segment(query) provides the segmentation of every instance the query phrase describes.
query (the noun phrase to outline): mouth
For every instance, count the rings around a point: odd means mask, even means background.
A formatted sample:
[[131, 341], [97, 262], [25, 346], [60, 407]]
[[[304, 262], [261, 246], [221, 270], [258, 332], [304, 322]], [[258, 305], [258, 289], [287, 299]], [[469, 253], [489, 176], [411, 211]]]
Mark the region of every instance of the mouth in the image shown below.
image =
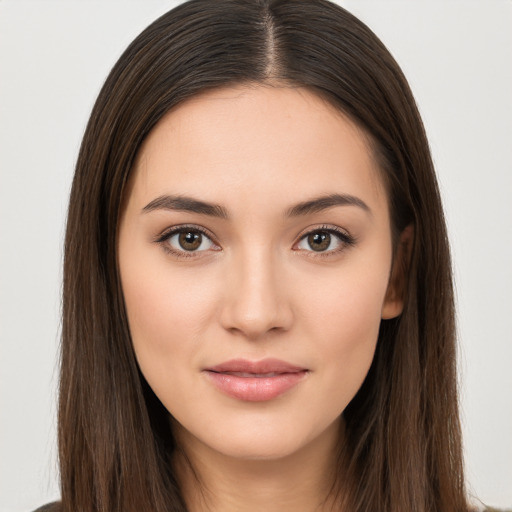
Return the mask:
[[235, 399], [246, 401], [266, 401], [274, 399], [290, 390], [300, 383], [308, 374], [310, 370], [276, 359], [267, 359], [259, 361], [253, 361], [238, 359], [225, 362], [203, 370], [210, 380], [219, 391]]

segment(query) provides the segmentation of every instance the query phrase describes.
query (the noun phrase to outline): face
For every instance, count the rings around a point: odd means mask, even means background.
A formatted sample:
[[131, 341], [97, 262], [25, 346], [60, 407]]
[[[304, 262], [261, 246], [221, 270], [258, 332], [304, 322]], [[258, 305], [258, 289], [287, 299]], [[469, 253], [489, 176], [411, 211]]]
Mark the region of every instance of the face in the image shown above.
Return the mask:
[[140, 368], [152, 389], [173, 417], [184, 438], [223, 455], [251, 459], [282, 458], [332, 436], [338, 428], [342, 412], [361, 386], [373, 358], [381, 319], [399, 315], [402, 306], [390, 284], [392, 253], [390, 220], [386, 192], [364, 134], [342, 114], [314, 94], [300, 88], [241, 86], [208, 92], [187, 101], [166, 115], [149, 135], [139, 153], [120, 222], [118, 253], [122, 285], [134, 348]]

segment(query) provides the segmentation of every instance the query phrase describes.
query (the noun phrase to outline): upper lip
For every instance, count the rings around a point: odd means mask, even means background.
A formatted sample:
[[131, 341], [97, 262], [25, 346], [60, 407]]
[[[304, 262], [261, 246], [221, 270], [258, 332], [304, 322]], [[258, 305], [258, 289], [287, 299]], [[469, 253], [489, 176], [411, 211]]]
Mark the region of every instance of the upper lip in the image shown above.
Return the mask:
[[269, 358], [258, 361], [252, 361], [244, 359], [235, 359], [227, 361], [211, 367], [206, 368], [204, 370], [219, 373], [233, 373], [231, 372], [254, 374], [271, 374], [296, 373], [306, 371], [306, 368], [300, 367], [278, 359]]

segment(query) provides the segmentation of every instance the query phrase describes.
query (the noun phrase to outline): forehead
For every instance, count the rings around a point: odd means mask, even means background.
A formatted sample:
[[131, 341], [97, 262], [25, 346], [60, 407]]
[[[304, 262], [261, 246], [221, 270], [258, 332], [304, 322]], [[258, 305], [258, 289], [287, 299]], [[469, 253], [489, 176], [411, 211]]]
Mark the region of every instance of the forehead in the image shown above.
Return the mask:
[[187, 100], [165, 115], [148, 136], [138, 154], [132, 178], [132, 191], [145, 198], [164, 193], [200, 194], [203, 199], [219, 202], [236, 202], [236, 194], [246, 195], [240, 206], [248, 206], [251, 198], [264, 197], [269, 202], [293, 197], [301, 201], [301, 196], [337, 192], [356, 195], [365, 195], [367, 200], [386, 201], [381, 172], [377, 167], [367, 136], [359, 127], [328, 102], [305, 88], [278, 87], [258, 85], [242, 85], [207, 92]]

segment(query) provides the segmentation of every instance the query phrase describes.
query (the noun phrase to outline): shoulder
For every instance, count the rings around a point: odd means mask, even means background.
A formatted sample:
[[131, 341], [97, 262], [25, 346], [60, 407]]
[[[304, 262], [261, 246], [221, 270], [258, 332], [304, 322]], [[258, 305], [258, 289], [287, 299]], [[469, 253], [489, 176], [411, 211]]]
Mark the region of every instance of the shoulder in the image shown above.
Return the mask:
[[60, 502], [52, 502], [54, 503], [50, 503], [38, 508], [33, 512], [60, 512], [61, 510], [61, 506]]

